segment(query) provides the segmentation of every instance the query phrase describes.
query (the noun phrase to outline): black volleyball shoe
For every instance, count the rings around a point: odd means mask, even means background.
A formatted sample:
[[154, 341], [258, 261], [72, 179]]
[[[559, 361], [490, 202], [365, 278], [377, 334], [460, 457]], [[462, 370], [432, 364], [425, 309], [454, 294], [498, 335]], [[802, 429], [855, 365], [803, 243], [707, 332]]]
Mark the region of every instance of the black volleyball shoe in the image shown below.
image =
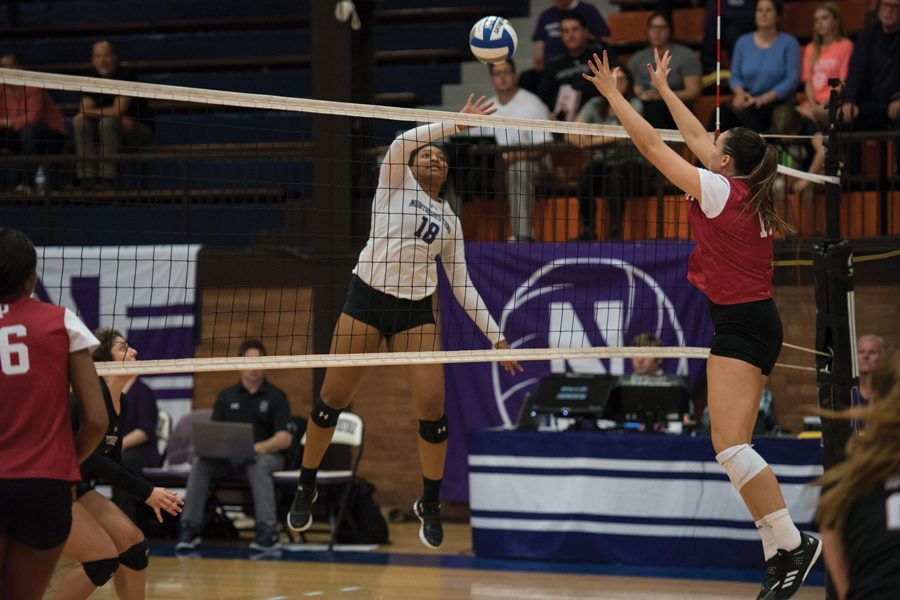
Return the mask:
[[307, 530], [311, 526], [313, 521], [312, 512], [312, 505], [316, 500], [318, 495], [316, 487], [310, 488], [299, 484], [286, 519], [288, 528], [295, 532], [302, 532]]
[[779, 549], [776, 555], [767, 561], [765, 580], [756, 600], [779, 600], [791, 598], [798, 591], [812, 567], [820, 556], [822, 548], [822, 543], [819, 539], [801, 532], [801, 544], [795, 549], [790, 551]]
[[427, 503], [419, 499], [414, 504], [413, 511], [421, 523], [419, 534], [420, 541], [429, 548], [436, 549], [440, 547], [443, 541], [444, 534], [440, 514], [441, 506], [439, 502], [433, 502]]

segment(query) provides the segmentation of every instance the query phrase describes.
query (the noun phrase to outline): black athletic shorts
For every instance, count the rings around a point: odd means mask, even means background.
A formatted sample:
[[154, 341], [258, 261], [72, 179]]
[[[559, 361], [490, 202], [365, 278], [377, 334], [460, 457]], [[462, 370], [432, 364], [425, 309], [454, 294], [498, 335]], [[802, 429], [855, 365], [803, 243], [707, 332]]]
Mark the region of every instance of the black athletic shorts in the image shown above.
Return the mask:
[[383, 335], [388, 337], [425, 324], [435, 324], [431, 295], [418, 301], [399, 298], [372, 288], [354, 274], [351, 279], [350, 288], [342, 312], [377, 329]]
[[782, 324], [776, 307], [772, 299], [729, 305], [721, 305], [710, 302], [709, 308], [714, 326], [714, 335], [710, 354], [742, 360], [760, 368], [763, 375], [769, 376], [778, 358], [783, 340]]
[[28, 479], [0, 479], [0, 535], [4, 535], [17, 542], [38, 550], [47, 550], [65, 542], [69, 535], [72, 522], [72, 483], [60, 480], [32, 478]]

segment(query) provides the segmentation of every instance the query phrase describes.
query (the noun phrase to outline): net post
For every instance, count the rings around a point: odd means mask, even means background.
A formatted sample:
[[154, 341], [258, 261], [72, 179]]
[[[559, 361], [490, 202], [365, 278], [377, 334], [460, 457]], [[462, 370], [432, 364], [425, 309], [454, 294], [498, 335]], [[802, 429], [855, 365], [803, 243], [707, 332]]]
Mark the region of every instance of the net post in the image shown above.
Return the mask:
[[[826, 151], [824, 167], [826, 176], [840, 176], [841, 172], [838, 154], [838, 124], [840, 100], [839, 89], [841, 85], [840, 79], [832, 78], [828, 82], [831, 87], [829, 99], [829, 124], [826, 141]], [[839, 184], [831, 183], [825, 183], [826, 212], [826, 235], [828, 240], [840, 240], [840, 209], [841, 189]]]
[[[826, 242], [813, 245], [813, 262], [817, 311], [816, 322], [816, 349], [830, 356], [816, 356], [818, 394], [820, 407], [827, 410], [840, 411], [850, 407], [852, 388], [858, 385], [858, 375], [855, 354], [855, 319], [852, 256], [850, 245], [846, 241]], [[852, 431], [850, 420], [822, 418], [823, 466], [827, 469], [843, 460], [845, 447]]]
[[[841, 189], [838, 183], [825, 183], [827, 236], [824, 241], [814, 244], [812, 249], [816, 306], [816, 349], [831, 356], [817, 356], [817, 384], [820, 408], [833, 411], [850, 408], [853, 388], [858, 386], [858, 371], [855, 349], [855, 309], [853, 280], [852, 249], [847, 241], [840, 239], [840, 209]], [[823, 466], [827, 469], [843, 460], [846, 444], [852, 432], [851, 421], [822, 418]], [[838, 134], [839, 80], [832, 79], [829, 103], [829, 129], [827, 135], [825, 175], [836, 176], [841, 175], [838, 157]]]

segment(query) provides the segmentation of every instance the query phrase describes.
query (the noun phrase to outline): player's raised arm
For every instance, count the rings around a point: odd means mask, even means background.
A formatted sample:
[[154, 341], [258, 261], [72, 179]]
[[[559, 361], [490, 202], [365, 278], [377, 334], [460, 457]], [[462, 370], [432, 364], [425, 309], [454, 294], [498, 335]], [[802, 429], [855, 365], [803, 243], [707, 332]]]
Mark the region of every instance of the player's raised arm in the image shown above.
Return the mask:
[[[414, 128], [406, 131], [397, 137], [390, 146], [387, 154], [383, 160], [379, 180], [379, 187], [386, 187], [393, 189], [401, 187], [404, 175], [404, 170], [407, 166], [412, 153], [418, 148], [468, 128], [470, 126], [447, 123], [433, 123]], [[490, 115], [497, 111], [492, 102], [485, 102], [484, 95], [474, 100], [474, 94], [470, 94], [465, 105], [459, 112], [476, 115]]]
[[610, 69], [608, 58], [605, 51], [602, 60], [596, 53], [589, 63], [592, 75], [583, 74], [584, 78], [592, 82], [597, 89], [609, 102], [610, 106], [642, 155], [649, 161], [666, 177], [685, 192], [699, 199], [701, 195], [700, 178], [696, 168], [685, 160], [663, 141], [655, 130], [631, 105], [618, 90], [616, 84], [616, 76], [618, 69], [614, 71]]
[[670, 71], [671, 55], [668, 49], [661, 56], [658, 48], [654, 48], [655, 66], [648, 63], [647, 68], [650, 77], [652, 86], [657, 90], [668, 108], [687, 145], [697, 158], [708, 168], [714, 147], [713, 141], [703, 125], [677, 94], [671, 88], [668, 83], [668, 75]]

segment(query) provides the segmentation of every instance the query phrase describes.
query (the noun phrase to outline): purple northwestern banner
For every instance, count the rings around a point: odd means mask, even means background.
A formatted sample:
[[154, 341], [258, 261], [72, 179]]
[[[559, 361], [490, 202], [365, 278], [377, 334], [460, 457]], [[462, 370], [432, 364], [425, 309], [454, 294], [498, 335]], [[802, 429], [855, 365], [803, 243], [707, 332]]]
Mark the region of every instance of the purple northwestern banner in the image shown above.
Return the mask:
[[[475, 285], [512, 348], [618, 347], [631, 345], [632, 338], [647, 331], [659, 337], [665, 346], [708, 346], [713, 333], [705, 297], [686, 281], [687, 262], [694, 242], [663, 241], [640, 243], [574, 244], [467, 243], [466, 248], [468, 270]], [[631, 371], [630, 361], [622, 359], [539, 360], [523, 364], [525, 372], [511, 377], [496, 363], [458, 364], [445, 366], [446, 410], [451, 427], [443, 495], [445, 501], [468, 502], [467, 434], [471, 429], [513, 425], [526, 395], [535, 390], [541, 378], [549, 374], [567, 372], [624, 374]], [[489, 348], [489, 343], [458, 303], [442, 271], [439, 290], [442, 349], [453, 350]], [[704, 361], [670, 358], [663, 363], [664, 372], [689, 375], [693, 386], [703, 371]]]
[[[43, 301], [65, 306], [73, 310], [89, 328], [112, 327], [120, 331], [138, 352], [138, 359], [188, 358], [193, 356], [195, 318], [197, 257], [200, 245], [161, 245], [150, 246], [43, 247], [37, 249], [39, 279], [35, 294]], [[193, 374], [145, 376], [140, 379], [154, 391], [159, 408], [167, 411], [176, 422], [191, 409], [193, 390]]]

